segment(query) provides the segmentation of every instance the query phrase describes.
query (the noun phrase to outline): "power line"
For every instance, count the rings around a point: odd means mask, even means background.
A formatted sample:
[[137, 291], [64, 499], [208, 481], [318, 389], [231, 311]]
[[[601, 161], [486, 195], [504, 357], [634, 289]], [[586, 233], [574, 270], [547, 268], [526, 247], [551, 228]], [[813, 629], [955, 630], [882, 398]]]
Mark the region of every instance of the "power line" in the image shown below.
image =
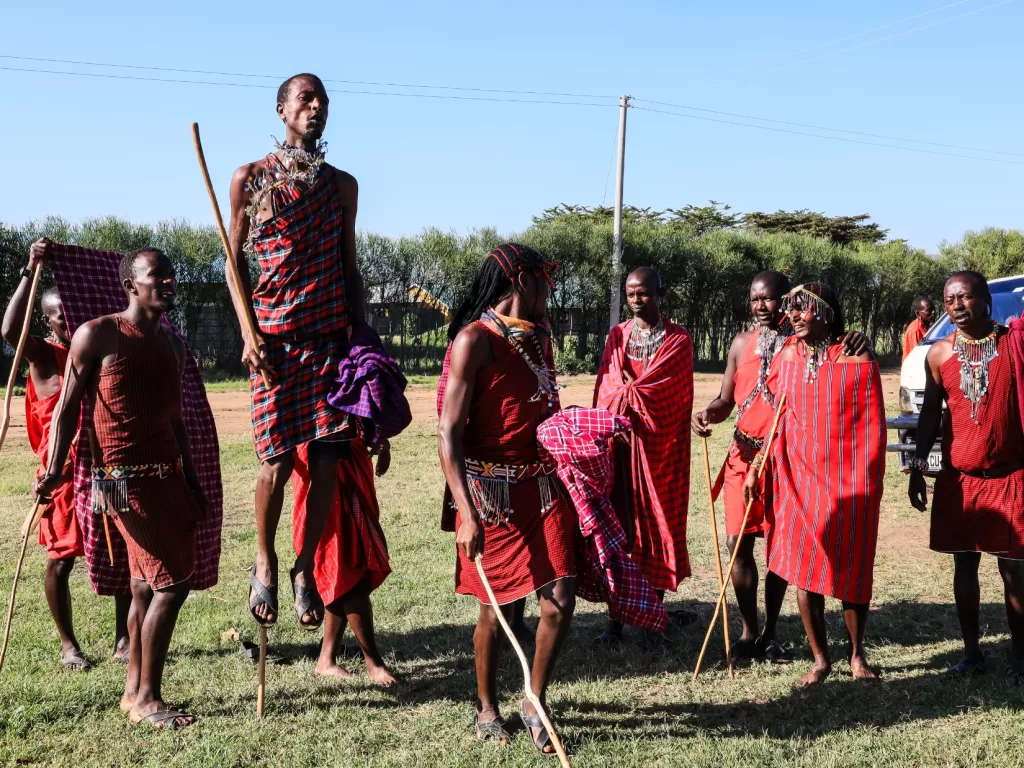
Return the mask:
[[[0, 70], [8, 71], [112, 79], [151, 82], [266, 89], [276, 90], [277, 86], [252, 83], [236, 83], [217, 81], [205, 81], [148, 77], [99, 73], [47, 70], [0, 66]], [[512, 99], [477, 96], [463, 96], [451, 94], [427, 94], [382, 92], [348, 89], [331, 89], [335, 93], [418, 98], [447, 99], [473, 101], [544, 104], [568, 106], [609, 107], [615, 106], [604, 103], [559, 101], [532, 99]]]
[[970, 151], [1019, 157], [1024, 157], [1024, 153], [990, 149], [890, 136], [852, 130], [808, 124], [708, 109], [678, 104], [642, 99], [635, 99], [639, 102], [700, 112], [727, 116], [811, 129], [835, 132], [880, 139], [891, 141], [897, 141]]
[[757, 68], [773, 62], [828, 47], [833, 45], [880, 31], [954, 7], [970, 2], [974, 2], [976, 0], [958, 0], [952, 3], [870, 29], [796, 51], [754, 64], [727, 71], [719, 74], [724, 75], [735, 74]]
[[[202, 75], [267, 79], [284, 81], [288, 76], [160, 67], [132, 64], [96, 62], [10, 55], [0, 54], [0, 58], [5, 59], [68, 65], [102, 67]], [[522, 90], [514, 90], [427, 84], [398, 83], [322, 78], [323, 83], [333, 83], [382, 87], [392, 87], [447, 90], [524, 95], [553, 96], [576, 98], [618, 99], [618, 96]]]
[[1004, 164], [1024, 165], [1024, 162], [985, 157], [979, 157], [946, 152], [867, 141], [837, 136], [829, 136], [766, 126], [679, 113], [645, 107], [633, 107], [637, 110], [658, 113], [683, 118], [737, 126], [835, 141], [887, 148], [906, 151]]
[[931, 28], [1013, 2], [1015, 0], [1001, 0], [995, 3], [929, 24], [912, 29], [886, 36], [858, 45], [806, 59], [782, 65], [765, 70], [761, 70], [758, 74], [749, 77], [735, 78], [715, 83], [708, 87], [718, 86], [741, 80], [745, 80], [755, 76], [767, 74], [813, 62], [826, 58], [862, 49], [883, 42], [908, 35]]

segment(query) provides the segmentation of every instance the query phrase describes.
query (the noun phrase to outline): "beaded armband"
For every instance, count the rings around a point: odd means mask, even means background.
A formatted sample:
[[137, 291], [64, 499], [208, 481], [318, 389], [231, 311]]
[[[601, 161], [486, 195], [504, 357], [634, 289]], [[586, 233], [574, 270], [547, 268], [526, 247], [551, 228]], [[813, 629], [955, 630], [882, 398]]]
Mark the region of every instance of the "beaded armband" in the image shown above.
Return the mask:
[[765, 454], [762, 452], [758, 452], [751, 461], [751, 465], [755, 470], [760, 471], [764, 465], [765, 461]]
[[929, 465], [927, 459], [915, 458], [908, 459], [907, 464], [909, 470], [924, 473], [929, 469]]

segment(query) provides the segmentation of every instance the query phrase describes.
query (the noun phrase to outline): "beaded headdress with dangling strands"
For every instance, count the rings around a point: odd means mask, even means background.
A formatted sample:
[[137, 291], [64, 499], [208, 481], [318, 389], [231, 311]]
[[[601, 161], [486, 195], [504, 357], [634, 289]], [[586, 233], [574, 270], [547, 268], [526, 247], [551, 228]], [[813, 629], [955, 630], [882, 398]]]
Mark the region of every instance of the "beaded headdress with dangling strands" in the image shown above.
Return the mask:
[[[813, 291], [806, 285], [799, 285], [792, 289], [783, 299], [784, 310], [788, 313], [791, 308], [811, 308], [817, 317], [822, 318], [831, 323], [834, 318], [833, 308], [817, 293]], [[826, 352], [832, 340], [828, 338], [821, 341], [809, 344], [805, 342], [805, 382], [812, 382], [817, 380], [818, 371], [826, 361]]]
[[957, 329], [953, 349], [960, 364], [960, 389], [963, 395], [971, 404], [971, 419], [978, 424], [978, 414], [981, 403], [987, 393], [989, 382], [989, 365], [998, 354], [997, 350], [998, 324], [993, 320], [991, 333], [982, 339], [970, 339]]

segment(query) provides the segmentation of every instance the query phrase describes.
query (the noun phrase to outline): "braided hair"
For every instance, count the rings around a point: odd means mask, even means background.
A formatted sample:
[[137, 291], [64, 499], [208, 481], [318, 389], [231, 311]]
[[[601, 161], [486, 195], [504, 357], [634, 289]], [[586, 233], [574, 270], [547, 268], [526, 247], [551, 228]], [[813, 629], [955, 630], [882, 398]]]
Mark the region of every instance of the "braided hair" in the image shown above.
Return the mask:
[[547, 261], [540, 252], [528, 246], [516, 243], [507, 243], [492, 250], [485, 259], [469, 289], [454, 314], [448, 330], [448, 338], [452, 342], [462, 329], [479, 319], [487, 309], [497, 304], [512, 290], [514, 279], [523, 271], [539, 276], [543, 275], [550, 282], [549, 270], [556, 269], [557, 265]]

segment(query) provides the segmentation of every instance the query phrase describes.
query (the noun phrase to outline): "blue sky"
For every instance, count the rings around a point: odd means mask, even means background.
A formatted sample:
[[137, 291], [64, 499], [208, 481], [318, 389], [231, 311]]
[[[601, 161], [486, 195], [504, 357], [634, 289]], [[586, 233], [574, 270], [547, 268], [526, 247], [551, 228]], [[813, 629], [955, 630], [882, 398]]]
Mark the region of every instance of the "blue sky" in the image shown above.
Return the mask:
[[[742, 0], [715, 2], [362, 2], [324, 3], [303, 17], [289, 4], [181, 1], [173, 3], [40, 2], [5, 5], [1, 55], [286, 76], [305, 69], [334, 79], [590, 94], [605, 98], [574, 99], [604, 106], [570, 106], [344, 94], [340, 89], [466, 95], [474, 92], [330, 84], [329, 160], [361, 181], [359, 228], [391, 235], [412, 234], [429, 225], [460, 231], [489, 224], [509, 233], [528, 226], [531, 216], [556, 203], [612, 204], [614, 176], [608, 176], [615, 142], [618, 95], [896, 137], [1022, 153], [986, 156], [1023, 164], [1024, 2], [989, 0], [876, 0], [767, 3]], [[213, 223], [189, 138], [190, 121], [200, 122], [208, 161], [226, 215], [228, 181], [235, 167], [271, 151], [271, 134], [283, 136], [273, 108], [276, 80], [102, 68], [0, 58], [0, 66], [267, 85], [252, 89], [0, 71], [8, 112], [0, 128], [7, 182], [0, 194], [0, 220], [17, 223], [55, 213], [70, 219], [113, 214], [139, 221], [178, 218]], [[659, 209], [719, 199], [741, 211], [808, 208], [832, 214], [870, 213], [891, 235], [929, 249], [981, 226], [1024, 227], [1022, 165], [979, 161], [833, 141], [634, 110], [629, 115], [625, 202]], [[922, 145], [903, 145], [967, 155], [982, 153]], [[539, 97], [475, 93], [509, 99]]]

